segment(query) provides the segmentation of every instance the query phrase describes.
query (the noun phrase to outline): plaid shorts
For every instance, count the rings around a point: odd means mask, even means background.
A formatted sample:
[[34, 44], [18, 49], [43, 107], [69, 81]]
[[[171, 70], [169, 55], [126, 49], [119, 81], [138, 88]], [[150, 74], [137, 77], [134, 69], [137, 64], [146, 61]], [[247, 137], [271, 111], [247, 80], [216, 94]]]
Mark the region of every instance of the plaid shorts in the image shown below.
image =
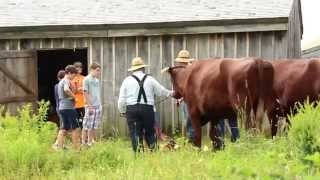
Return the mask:
[[83, 122], [83, 129], [87, 130], [90, 129], [97, 129], [99, 127], [101, 120], [102, 110], [101, 106], [96, 106], [98, 107], [90, 107], [93, 109], [90, 114], [89, 109], [87, 106], [85, 109], [85, 114]]

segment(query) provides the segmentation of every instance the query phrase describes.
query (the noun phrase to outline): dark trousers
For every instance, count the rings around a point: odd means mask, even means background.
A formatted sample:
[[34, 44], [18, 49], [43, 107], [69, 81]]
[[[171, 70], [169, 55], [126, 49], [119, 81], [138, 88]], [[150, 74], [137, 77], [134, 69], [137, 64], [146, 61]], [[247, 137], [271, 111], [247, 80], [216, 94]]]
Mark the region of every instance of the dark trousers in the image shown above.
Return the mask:
[[[231, 132], [231, 142], [236, 142], [237, 138], [238, 140], [240, 136], [238, 125], [237, 118], [230, 118], [232, 119], [228, 119], [228, 122], [230, 126]], [[220, 119], [222, 120], [219, 120], [218, 126], [217, 124], [220, 133], [219, 133], [222, 138], [224, 138], [225, 131], [224, 126], [225, 128], [225, 124], [224, 119]]]
[[186, 128], [187, 132], [187, 136], [190, 142], [194, 142], [194, 134], [195, 134], [194, 130], [192, 126], [191, 118], [189, 116], [187, 119]]
[[194, 135], [195, 133], [193, 128], [192, 125], [191, 119], [188, 112], [187, 106], [184, 102], [182, 105], [182, 111], [183, 115], [186, 120], [186, 131], [188, 132], [186, 132], [188, 140], [191, 142], [195, 141], [194, 140]]
[[82, 127], [83, 121], [83, 120], [85, 113], [85, 108], [78, 108], [76, 109], [77, 113], [77, 120], [81, 129], [82, 129], [83, 125]]
[[149, 148], [153, 150], [155, 148], [156, 140], [154, 127], [155, 121], [153, 106], [149, 105], [137, 104], [138, 105], [133, 105], [127, 106], [127, 111], [126, 113], [129, 131], [130, 136], [132, 143], [132, 147], [135, 152], [140, 151], [143, 147], [143, 138], [144, 136]]

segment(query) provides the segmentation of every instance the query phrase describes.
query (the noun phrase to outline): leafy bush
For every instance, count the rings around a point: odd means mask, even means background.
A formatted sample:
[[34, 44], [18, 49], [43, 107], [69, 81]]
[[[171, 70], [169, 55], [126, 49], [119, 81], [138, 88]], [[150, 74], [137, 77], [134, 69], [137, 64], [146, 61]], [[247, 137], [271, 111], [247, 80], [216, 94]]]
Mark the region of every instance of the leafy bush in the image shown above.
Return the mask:
[[313, 103], [306, 102], [305, 104], [299, 104], [297, 109], [298, 113], [296, 115], [289, 117], [292, 126], [289, 131], [289, 141], [291, 142], [291, 146], [296, 148], [302, 158], [308, 155], [311, 155], [317, 152], [320, 153], [320, 125], [319, 127], [320, 121], [320, 104], [316, 105]]

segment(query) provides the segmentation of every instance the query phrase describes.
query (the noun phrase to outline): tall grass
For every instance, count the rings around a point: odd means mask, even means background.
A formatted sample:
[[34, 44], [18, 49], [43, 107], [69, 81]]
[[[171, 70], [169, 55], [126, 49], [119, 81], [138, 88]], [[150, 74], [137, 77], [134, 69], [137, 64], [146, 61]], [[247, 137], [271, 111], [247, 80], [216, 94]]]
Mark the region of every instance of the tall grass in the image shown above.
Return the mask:
[[[51, 146], [55, 138], [57, 129], [53, 124], [45, 122], [47, 103], [42, 103], [38, 113], [32, 115], [30, 106], [23, 107], [17, 116], [4, 115], [0, 117], [0, 179], [128, 179], [227, 179], [294, 179], [315, 178], [319, 176], [320, 161], [318, 148], [319, 142], [319, 128], [317, 119], [320, 119], [320, 106], [303, 105], [297, 115], [291, 117], [292, 127], [287, 137], [280, 137], [274, 140], [266, 139], [261, 136], [253, 136], [242, 132], [241, 140], [233, 145], [227, 141], [225, 150], [216, 152], [210, 151], [200, 151], [185, 143], [185, 138], [176, 139], [179, 147], [176, 151], [167, 151], [163, 150], [153, 153], [145, 153], [134, 155], [127, 139], [106, 139], [89, 149], [85, 149], [77, 153], [71, 150], [57, 151], [52, 150]], [[210, 141], [204, 144], [210, 148]]]

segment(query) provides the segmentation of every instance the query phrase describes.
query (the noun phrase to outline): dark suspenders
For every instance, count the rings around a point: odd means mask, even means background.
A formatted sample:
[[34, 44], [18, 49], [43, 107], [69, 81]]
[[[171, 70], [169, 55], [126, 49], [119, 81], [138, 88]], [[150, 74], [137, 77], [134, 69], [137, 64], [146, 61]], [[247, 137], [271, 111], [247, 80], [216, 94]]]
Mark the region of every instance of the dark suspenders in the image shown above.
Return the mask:
[[131, 75], [138, 83], [140, 88], [139, 90], [137, 102], [139, 104], [141, 101], [141, 96], [143, 96], [144, 102], [147, 103], [147, 99], [145, 91], [143, 87], [145, 80], [146, 79], [148, 75], [146, 74], [142, 79], [141, 81], [137, 76], [133, 75]]

